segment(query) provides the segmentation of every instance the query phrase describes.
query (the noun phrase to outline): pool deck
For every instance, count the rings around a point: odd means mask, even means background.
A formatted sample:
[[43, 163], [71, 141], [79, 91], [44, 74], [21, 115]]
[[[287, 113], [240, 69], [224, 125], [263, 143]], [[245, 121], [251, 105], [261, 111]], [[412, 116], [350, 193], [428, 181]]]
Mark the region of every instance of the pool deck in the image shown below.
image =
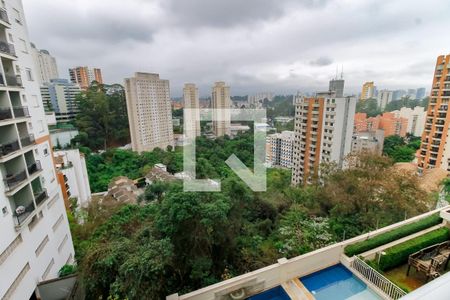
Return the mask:
[[315, 300], [314, 296], [312, 295], [300, 281], [298, 278], [296, 278], [282, 284], [283, 288], [292, 300]]

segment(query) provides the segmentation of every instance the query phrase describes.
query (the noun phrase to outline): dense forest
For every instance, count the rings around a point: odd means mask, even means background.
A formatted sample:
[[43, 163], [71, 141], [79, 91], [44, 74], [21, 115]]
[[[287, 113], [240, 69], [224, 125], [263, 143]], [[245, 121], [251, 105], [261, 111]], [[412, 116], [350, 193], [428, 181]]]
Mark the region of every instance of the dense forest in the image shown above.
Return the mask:
[[[393, 161], [386, 157], [365, 155], [348, 158], [349, 169], [339, 170], [332, 164], [322, 166], [322, 184], [316, 183], [306, 187], [291, 187], [289, 170], [271, 169], [268, 173], [268, 191], [254, 193], [222, 162], [233, 152], [250, 167], [252, 158], [252, 135], [248, 134], [232, 140], [222, 138], [214, 141], [200, 138], [198, 142], [198, 176], [222, 178], [222, 193], [183, 192], [181, 183], [159, 183], [148, 187], [139, 205], [124, 205], [113, 201], [93, 202], [87, 210], [75, 214], [83, 218], [82, 224], [71, 222], [79, 269], [90, 299], [106, 298], [117, 299], [163, 299], [167, 295], [175, 292], [184, 293], [276, 262], [278, 258], [296, 256], [344, 239], [399, 221], [427, 210], [429, 206], [428, 195], [418, 188], [417, 179], [414, 175], [402, 173], [393, 168]], [[107, 184], [107, 178], [119, 173], [133, 177], [140, 176], [156, 162], [166, 163], [172, 172], [180, 169], [180, 150], [169, 152], [158, 150], [140, 155], [127, 151], [113, 150], [100, 155], [88, 154], [89, 174]]]

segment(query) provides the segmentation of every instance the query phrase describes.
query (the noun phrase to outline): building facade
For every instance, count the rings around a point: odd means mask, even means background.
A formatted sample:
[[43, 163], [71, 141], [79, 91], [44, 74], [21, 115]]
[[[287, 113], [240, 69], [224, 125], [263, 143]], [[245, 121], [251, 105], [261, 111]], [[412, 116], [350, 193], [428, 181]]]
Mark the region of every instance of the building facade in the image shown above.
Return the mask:
[[0, 299], [29, 299], [33, 296], [38, 282], [58, 277], [58, 272], [64, 264], [74, 264], [74, 251], [63, 199], [58, 184], [52, 158], [52, 149], [39, 87], [38, 74], [32, 54], [22, 2], [18, 0], [6, 0], [1, 3], [2, 9], [0, 15], [0, 39], [9, 46], [0, 52], [0, 76], [4, 84], [0, 85], [0, 104], [1, 108], [0, 121], [0, 171], [2, 179], [0, 183], [0, 236]]
[[69, 122], [74, 120], [79, 110], [79, 105], [77, 98], [81, 91], [80, 87], [76, 84], [72, 83], [65, 79], [51, 79], [50, 82], [44, 83], [41, 87], [41, 95], [46, 112], [55, 112], [56, 120], [58, 123], [63, 122]]
[[406, 132], [412, 135], [419, 137], [422, 135], [425, 125], [426, 116], [427, 112], [426, 112], [424, 107], [416, 106], [414, 109], [403, 107], [400, 110], [392, 111], [396, 118], [404, 118], [408, 120]]
[[408, 123], [408, 119], [398, 116], [392, 112], [387, 112], [375, 117], [367, 117], [366, 113], [355, 113], [354, 128], [355, 132], [367, 132], [365, 131], [373, 132], [379, 129], [383, 130], [385, 137], [396, 135], [403, 137], [405, 137], [407, 133]]
[[229, 111], [231, 107], [230, 92], [230, 87], [226, 86], [225, 82], [216, 82], [212, 89], [212, 97], [211, 104], [213, 110], [212, 114], [212, 125], [213, 133], [216, 137], [220, 137], [226, 135], [231, 135], [231, 129], [230, 131], [231, 123], [231, 116]]
[[450, 171], [450, 147], [448, 144], [448, 140], [450, 120], [449, 106], [450, 98], [450, 54], [445, 56], [443, 55], [437, 58], [429, 104], [426, 119], [425, 128], [422, 135], [422, 142], [418, 154], [418, 169], [421, 174], [425, 168], [440, 168], [447, 171]]
[[318, 176], [320, 162], [336, 162], [339, 167], [342, 167], [346, 156], [350, 153], [351, 149], [355, 110], [356, 106], [356, 99], [352, 97], [336, 98], [334, 92], [329, 92], [325, 93], [319, 93], [314, 97], [295, 96], [295, 133], [293, 159], [292, 182], [293, 185], [309, 183], [314, 177]]
[[103, 79], [101, 69], [97, 68], [92, 68], [85, 66], [81, 66], [69, 69], [69, 74], [71, 82], [74, 83], [78, 84], [82, 90], [87, 90], [92, 82], [95, 81], [99, 83], [99, 84], [103, 84]]
[[384, 131], [379, 129], [378, 130], [369, 132], [358, 132], [353, 135], [352, 146], [352, 153], [370, 153], [380, 155], [382, 155], [384, 140]]
[[345, 82], [341, 75], [341, 77], [339, 80], [337, 77], [329, 81], [329, 91], [333, 91], [336, 93], [336, 97], [340, 98], [344, 96], [344, 86]]
[[376, 94], [376, 88], [373, 81], [371, 82], [365, 82], [362, 87], [361, 97], [360, 98], [361, 100], [365, 100], [373, 98], [375, 98]]
[[[184, 131], [185, 135], [189, 138], [194, 138], [200, 136], [201, 133], [200, 122], [199, 92], [197, 87], [193, 83], [188, 83], [184, 85], [183, 94], [184, 108], [189, 110], [185, 110], [184, 114], [185, 122]], [[187, 120], [188, 122], [190, 126], [187, 126]]]
[[145, 73], [138, 72], [132, 77], [125, 80], [125, 90], [131, 139], [132, 149], [140, 153], [143, 151], [151, 151], [156, 148], [166, 149], [169, 146], [174, 147], [174, 142], [170, 93], [168, 80], [160, 79], [159, 74]]
[[384, 89], [384, 90], [379, 91], [377, 97], [377, 101], [378, 107], [382, 110], [380, 111], [384, 111], [388, 103], [392, 102], [393, 100], [393, 93], [395, 92], [388, 90]]
[[282, 131], [284, 132], [268, 135], [266, 138], [266, 163], [271, 166], [274, 167], [292, 168], [293, 151], [295, 132], [293, 131]]
[[80, 153], [78, 149], [73, 149], [71, 150], [63, 150], [54, 152], [54, 157], [57, 173], [63, 196], [67, 202], [71, 198], [76, 199], [78, 207], [87, 207], [91, 199], [91, 193], [85, 158], [84, 154]]
[[37, 49], [35, 45], [31, 43], [31, 49], [34, 59], [36, 66], [36, 71], [38, 74], [37, 79], [40, 85], [47, 82], [50, 82], [51, 79], [59, 78], [59, 76], [56, 59], [50, 55], [49, 51], [43, 49], [41, 50]]

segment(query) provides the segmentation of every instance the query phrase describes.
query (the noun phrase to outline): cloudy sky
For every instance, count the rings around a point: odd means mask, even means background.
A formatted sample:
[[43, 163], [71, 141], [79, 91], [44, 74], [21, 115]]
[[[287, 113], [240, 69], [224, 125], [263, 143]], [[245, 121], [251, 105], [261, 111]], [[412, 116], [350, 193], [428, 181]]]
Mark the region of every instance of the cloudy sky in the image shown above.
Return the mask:
[[49, 50], [57, 59], [61, 77], [68, 77], [67, 70], [70, 66], [89, 65], [102, 68], [104, 78], [108, 83], [121, 82], [136, 71], [159, 73], [163, 79], [170, 79], [172, 96], [180, 96], [183, 83], [192, 82], [199, 84], [201, 95], [208, 95], [213, 81], [224, 80], [231, 86], [232, 94], [239, 95], [261, 91], [272, 91], [278, 93], [323, 90], [336, 72], [336, 67], [343, 65], [347, 93], [357, 93], [364, 81], [374, 81], [379, 88], [413, 88], [423, 86], [429, 89], [436, 57], [441, 54], [450, 54], [450, 4], [448, 0], [393, 0], [389, 1], [369, 0], [119, 0], [23, 0], [31, 40], [40, 48]]

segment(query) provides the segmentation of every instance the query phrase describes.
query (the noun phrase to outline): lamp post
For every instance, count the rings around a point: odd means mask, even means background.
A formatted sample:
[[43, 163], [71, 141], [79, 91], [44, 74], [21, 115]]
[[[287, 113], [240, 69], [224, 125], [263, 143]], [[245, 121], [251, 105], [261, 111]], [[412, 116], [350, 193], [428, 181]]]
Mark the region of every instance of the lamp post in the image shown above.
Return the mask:
[[378, 268], [380, 265], [380, 261], [382, 256], [386, 255], [386, 252], [382, 251], [378, 253], [378, 263], [377, 261]]

